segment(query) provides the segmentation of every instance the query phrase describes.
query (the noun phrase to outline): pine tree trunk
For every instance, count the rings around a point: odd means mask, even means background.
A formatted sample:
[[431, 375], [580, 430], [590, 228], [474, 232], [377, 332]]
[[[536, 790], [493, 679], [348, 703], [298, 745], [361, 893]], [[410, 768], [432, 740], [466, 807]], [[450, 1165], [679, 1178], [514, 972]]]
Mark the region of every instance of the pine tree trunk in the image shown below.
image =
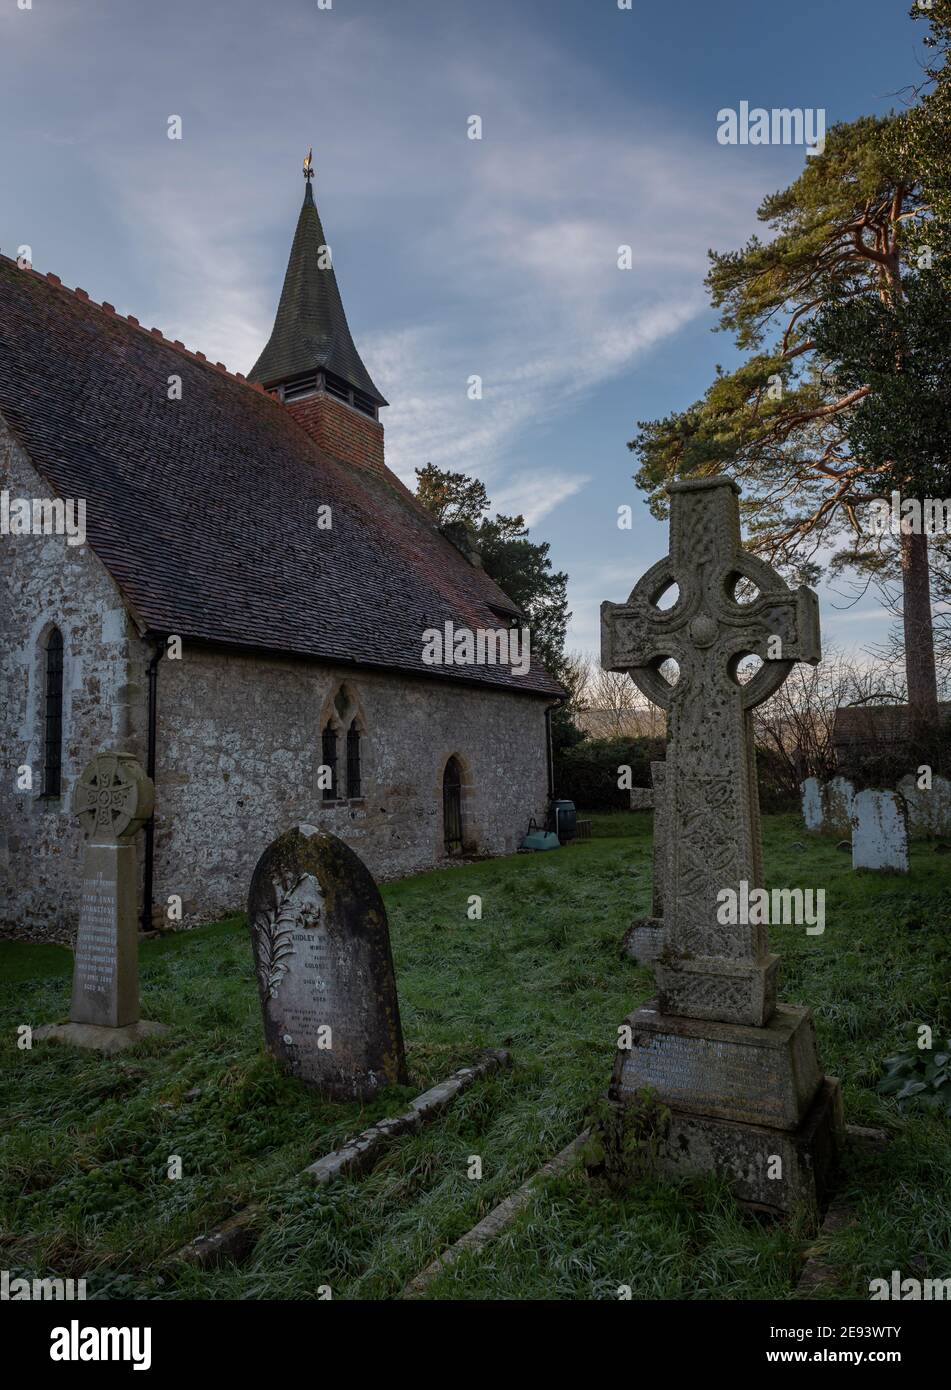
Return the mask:
[[901, 534], [901, 553], [905, 658], [911, 735], [915, 739], [926, 737], [935, 730], [937, 723], [937, 687], [931, 602], [927, 536], [923, 533], [905, 534]]

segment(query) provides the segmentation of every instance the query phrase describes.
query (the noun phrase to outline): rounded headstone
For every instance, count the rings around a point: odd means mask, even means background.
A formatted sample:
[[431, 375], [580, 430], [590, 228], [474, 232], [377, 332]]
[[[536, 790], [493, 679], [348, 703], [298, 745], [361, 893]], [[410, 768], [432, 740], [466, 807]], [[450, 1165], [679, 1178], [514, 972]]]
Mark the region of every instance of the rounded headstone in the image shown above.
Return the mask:
[[866, 788], [856, 795], [853, 805], [852, 861], [854, 869], [867, 869], [900, 872], [907, 872], [909, 867], [908, 854], [907, 807], [904, 799], [899, 793], [886, 789]]
[[408, 1082], [386, 913], [377, 885], [361, 859], [340, 838], [309, 825], [299, 825], [270, 844], [257, 863], [250, 886], [248, 915], [267, 1046], [289, 1073], [331, 1097], [367, 1100], [388, 1085]]

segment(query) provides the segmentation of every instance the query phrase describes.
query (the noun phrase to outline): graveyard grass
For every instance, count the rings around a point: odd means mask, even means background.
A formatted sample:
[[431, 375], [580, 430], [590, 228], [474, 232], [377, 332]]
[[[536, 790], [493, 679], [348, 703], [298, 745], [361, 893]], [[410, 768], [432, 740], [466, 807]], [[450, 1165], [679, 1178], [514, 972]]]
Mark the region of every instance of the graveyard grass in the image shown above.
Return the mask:
[[[173, 1033], [111, 1059], [45, 1042], [18, 1050], [15, 1030], [67, 1016], [72, 955], [63, 949], [0, 942], [1, 1110], [9, 1122], [0, 1144], [0, 1265], [16, 1276], [86, 1277], [91, 1298], [307, 1298], [329, 1284], [336, 1299], [393, 1299], [413, 1276], [577, 1135], [611, 1072], [617, 1026], [634, 1005], [650, 997], [650, 976], [617, 953], [631, 918], [648, 915], [650, 899], [650, 815], [597, 817], [594, 839], [551, 853], [457, 866], [385, 886], [412, 1084], [365, 1106], [325, 1102], [283, 1076], [262, 1050], [261, 1017], [243, 918], [144, 944], [141, 954], [142, 1015], [172, 1024]], [[675, 1188], [649, 1182], [621, 1197], [573, 1172], [545, 1181], [507, 1232], [435, 1279], [425, 1296], [455, 1299], [613, 1299], [626, 1284], [635, 1299], [792, 1298], [804, 1255], [821, 1247], [833, 1278], [816, 1296], [868, 1298], [868, 1281], [897, 1269], [921, 1277], [947, 1277], [951, 1220], [951, 1119], [923, 1109], [904, 1111], [874, 1091], [882, 1063], [924, 1021], [944, 1035], [951, 1024], [951, 904], [949, 859], [915, 844], [910, 877], [856, 875], [831, 841], [807, 842], [792, 816], [765, 818], [767, 885], [826, 887], [828, 928], [821, 938], [792, 927], [772, 929], [773, 945], [783, 956], [781, 999], [812, 1005], [825, 1069], [843, 1079], [847, 1122], [886, 1129], [888, 1147], [851, 1156], [841, 1182], [856, 1220], [829, 1239], [811, 1240], [796, 1226], [761, 1221], [740, 1210], [714, 1178]], [[392, 1145], [370, 1175], [317, 1191], [299, 1173], [308, 1163], [492, 1046], [510, 1047], [516, 1067], [477, 1083], [434, 1123]], [[174, 1263], [174, 1251], [251, 1202], [257, 1243], [247, 1260], [204, 1271]], [[169, 1156], [181, 1156], [184, 1176], [173, 1181], [166, 1176]], [[482, 921], [466, 916], [472, 893], [483, 897]], [[471, 1154], [483, 1158], [481, 1182], [466, 1175]]]

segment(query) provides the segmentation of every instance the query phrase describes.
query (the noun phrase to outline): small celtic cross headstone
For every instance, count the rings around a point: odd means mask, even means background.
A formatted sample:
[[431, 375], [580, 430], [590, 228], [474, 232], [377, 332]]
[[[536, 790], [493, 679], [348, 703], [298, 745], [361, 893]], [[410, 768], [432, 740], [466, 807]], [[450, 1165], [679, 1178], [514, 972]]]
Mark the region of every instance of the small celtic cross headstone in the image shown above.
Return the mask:
[[74, 791], [73, 811], [90, 837], [84, 850], [79, 922], [75, 957], [71, 1022], [118, 1028], [139, 1021], [138, 961], [138, 883], [134, 837], [153, 813], [154, 786], [132, 754], [104, 752], [96, 756], [84, 770]]
[[133, 755], [125, 752], [101, 752], [86, 766], [73, 791], [72, 810], [89, 837], [84, 847], [70, 1014], [69, 1023], [46, 1025], [34, 1031], [34, 1038], [48, 1038], [111, 1053], [132, 1045], [148, 1035], [167, 1031], [164, 1025], [139, 1018], [138, 951], [139, 887], [135, 838], [154, 812], [154, 785]]
[[[668, 712], [666, 776], [668, 854], [665, 912], [666, 957], [656, 968], [662, 1008], [669, 1013], [763, 1025], [774, 1009], [777, 957], [769, 955], [763, 926], [722, 926], [717, 919], [717, 896], [721, 889], [760, 886], [762, 879], [759, 819], [750, 713], [783, 683], [796, 660], [816, 664], [820, 655], [817, 599], [810, 589], [790, 590], [776, 570], [741, 549], [736, 485], [720, 478], [671, 486], [671, 553], [643, 575], [626, 604], [602, 605], [602, 662], [607, 669], [627, 671], [646, 696]], [[759, 656], [763, 665], [746, 684], [739, 682], [737, 669], [746, 656]], [[679, 665], [679, 680], [671, 685], [660, 669], [671, 658]], [[676, 603], [666, 610], [657, 602], [674, 583], [680, 591]], [[741, 602], [736, 593], [743, 580], [759, 590], [751, 602]]]

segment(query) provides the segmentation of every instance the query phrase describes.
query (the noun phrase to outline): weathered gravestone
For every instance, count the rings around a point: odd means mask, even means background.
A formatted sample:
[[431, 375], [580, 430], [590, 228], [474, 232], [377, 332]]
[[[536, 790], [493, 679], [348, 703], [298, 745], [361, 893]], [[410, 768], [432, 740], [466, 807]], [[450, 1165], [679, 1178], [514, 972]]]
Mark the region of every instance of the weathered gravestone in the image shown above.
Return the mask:
[[[644, 1164], [673, 1175], [714, 1170], [727, 1176], [738, 1197], [776, 1211], [816, 1210], [830, 1182], [843, 1132], [839, 1083], [822, 1073], [809, 1009], [776, 1003], [777, 957], [768, 951], [765, 925], [723, 925], [718, 914], [721, 890], [762, 887], [761, 841], [750, 711], [778, 689], [797, 660], [819, 661], [818, 600], [806, 587], [793, 592], [770, 566], [741, 550], [737, 486], [719, 477], [670, 487], [671, 552], [639, 581], [626, 604], [602, 606], [602, 660], [606, 669], [627, 671], [644, 694], [669, 714], [666, 770], [667, 840], [664, 912], [665, 947], [655, 966], [659, 997], [624, 1020], [609, 1096], [614, 1118], [601, 1129], [614, 1177], [637, 1177]], [[763, 665], [747, 683], [737, 683], [737, 666], [746, 655], [759, 655]], [[737, 602], [736, 587], [744, 579], [758, 590], [751, 603]], [[680, 665], [676, 685], [665, 680], [659, 668], [671, 657]], [[658, 600], [675, 583], [680, 593], [672, 608], [659, 609]]]
[[35, 1031], [36, 1038], [49, 1038], [108, 1051], [119, 1050], [153, 1033], [166, 1031], [164, 1025], [140, 1019], [138, 975], [138, 878], [135, 836], [153, 814], [154, 786], [133, 755], [122, 752], [102, 752], [86, 767], [73, 793], [73, 812], [90, 836], [84, 851], [70, 1018], [67, 1025], [48, 1025]]
[[855, 790], [853, 783], [842, 776], [836, 776], [822, 786], [822, 832], [839, 839], [851, 835], [853, 805]]
[[853, 784], [842, 776], [837, 776], [824, 783], [813, 777], [805, 779], [801, 785], [801, 806], [806, 829], [810, 833], [828, 835], [839, 839], [850, 836], [852, 823], [852, 808], [855, 792]]
[[822, 790], [818, 779], [814, 777], [808, 777], [801, 783], [801, 809], [806, 831], [812, 833], [819, 833], [822, 829], [823, 818], [822, 799]]
[[951, 782], [939, 775], [934, 775], [929, 786], [920, 786], [918, 777], [913, 774], [908, 774], [899, 781], [897, 789], [904, 798], [908, 809], [908, 827], [910, 836], [926, 838], [940, 838], [951, 834]]
[[309, 825], [299, 825], [270, 844], [257, 863], [250, 887], [248, 912], [267, 1046], [289, 1073], [334, 1099], [370, 1099], [383, 1087], [408, 1082], [386, 914], [376, 883], [358, 856], [338, 838]]
[[631, 957], [640, 965], [649, 965], [656, 960], [664, 945], [663, 925], [666, 866], [666, 830], [665, 765], [664, 761], [652, 761], [650, 766], [653, 787], [654, 813], [652, 852], [652, 917], [634, 921], [622, 940], [622, 953]]
[[907, 811], [904, 799], [899, 793], [887, 790], [866, 789], [859, 792], [854, 798], [852, 821], [852, 869], [867, 869], [896, 872], [908, 872], [908, 838]]

